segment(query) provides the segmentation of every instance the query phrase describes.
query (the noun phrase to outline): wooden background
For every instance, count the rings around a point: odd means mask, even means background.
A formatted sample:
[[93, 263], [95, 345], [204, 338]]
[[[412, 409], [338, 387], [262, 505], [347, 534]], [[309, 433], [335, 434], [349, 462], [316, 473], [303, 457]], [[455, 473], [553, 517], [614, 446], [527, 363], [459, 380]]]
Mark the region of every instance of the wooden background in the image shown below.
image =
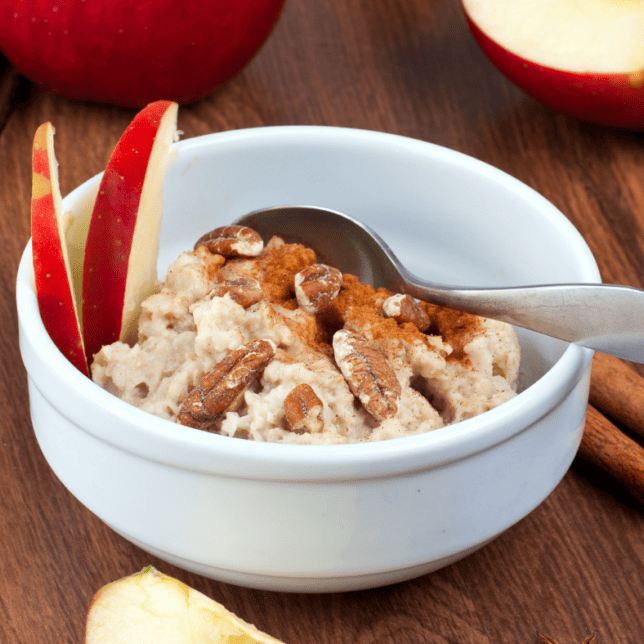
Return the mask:
[[[597, 630], [599, 643], [636, 644], [644, 641], [644, 509], [609, 478], [578, 461], [550, 497], [534, 512], [481, 551], [454, 565], [416, 580], [376, 590], [332, 595], [284, 594], [243, 589], [186, 573], [151, 557], [115, 534], [72, 497], [52, 473], [38, 448], [29, 419], [25, 372], [18, 351], [14, 285], [19, 257], [29, 237], [30, 149], [36, 126], [49, 119], [55, 126], [62, 195], [103, 169], [116, 142], [134, 115], [132, 110], [61, 99], [32, 85], [0, 57], [0, 223], [3, 242], [0, 404], [0, 644], [82, 643], [85, 617], [92, 595], [103, 584], [152, 564], [190, 584], [286, 643], [532, 644], [540, 631], [560, 644], [579, 644]], [[336, 125], [386, 131], [440, 144], [484, 160], [520, 179], [552, 201], [579, 228], [597, 258], [604, 281], [644, 287], [644, 142], [641, 134], [589, 125], [551, 112], [511, 85], [492, 67], [471, 38], [457, 0], [288, 0], [271, 38], [236, 79], [202, 101], [180, 109], [179, 124], [185, 138], [222, 130], [280, 124]]]

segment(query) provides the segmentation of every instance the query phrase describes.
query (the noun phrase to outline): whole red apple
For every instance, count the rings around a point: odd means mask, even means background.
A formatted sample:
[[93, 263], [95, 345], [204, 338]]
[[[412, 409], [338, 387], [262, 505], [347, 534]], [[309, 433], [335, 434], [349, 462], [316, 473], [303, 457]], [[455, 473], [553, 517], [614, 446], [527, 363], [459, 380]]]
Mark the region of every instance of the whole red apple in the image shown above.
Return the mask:
[[0, 49], [21, 73], [51, 91], [67, 97], [109, 103], [129, 107], [141, 107], [160, 98], [183, 104], [199, 99], [234, 76], [250, 59], [268, 36], [281, 10], [284, 0], [7, 0], [0, 3]]
[[625, 2], [621, 0], [595, 0], [583, 2], [575, 0], [461, 0], [473, 36], [493, 64], [516, 85], [545, 105], [563, 114], [599, 124], [639, 130], [644, 129], [644, 5], [640, 2]]

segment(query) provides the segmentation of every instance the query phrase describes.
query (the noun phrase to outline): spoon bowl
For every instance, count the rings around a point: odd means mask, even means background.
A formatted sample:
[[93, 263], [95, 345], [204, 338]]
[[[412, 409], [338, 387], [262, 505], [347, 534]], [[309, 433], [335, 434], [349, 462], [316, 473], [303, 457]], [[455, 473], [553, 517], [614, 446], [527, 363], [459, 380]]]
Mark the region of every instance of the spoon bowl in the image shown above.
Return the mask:
[[338, 211], [313, 206], [279, 206], [254, 211], [237, 219], [235, 223], [253, 228], [266, 240], [273, 236], [279, 236], [289, 243], [300, 243], [314, 249], [320, 262], [336, 267], [343, 272], [355, 275], [363, 282], [399, 293], [407, 293], [418, 299], [498, 320], [635, 362], [644, 363], [644, 291], [628, 286], [584, 283], [546, 284], [498, 288], [478, 288], [451, 286], [423, 280], [408, 271], [381, 237], [365, 224]]

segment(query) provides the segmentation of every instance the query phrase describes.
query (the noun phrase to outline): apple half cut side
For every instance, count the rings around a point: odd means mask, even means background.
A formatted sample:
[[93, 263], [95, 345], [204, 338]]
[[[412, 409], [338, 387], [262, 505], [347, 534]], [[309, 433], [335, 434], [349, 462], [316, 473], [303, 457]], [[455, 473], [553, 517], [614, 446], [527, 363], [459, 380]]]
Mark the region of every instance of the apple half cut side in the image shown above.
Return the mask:
[[32, 164], [33, 171], [31, 213], [32, 251], [37, 300], [43, 323], [53, 342], [69, 361], [88, 377], [89, 373], [75, 296], [66, 240], [66, 232], [71, 219], [62, 213], [62, 203], [53, 141], [54, 129], [51, 123], [44, 123], [37, 129], [33, 143]]
[[83, 264], [82, 309], [83, 336], [89, 361], [103, 346], [119, 340], [127, 341], [133, 338], [141, 302], [152, 292], [155, 286], [164, 179], [169, 161], [170, 145], [179, 137], [176, 127], [178, 104], [170, 101], [158, 101], [150, 104], [138, 113], [119, 140], [103, 175], [89, 225]]
[[613, 0], [597, 0], [581, 3], [574, 0], [516, 0], [510, 4], [505, 0], [461, 0], [471, 34], [493, 65], [518, 87], [546, 106], [562, 114], [597, 124], [635, 130], [644, 130], [644, 5]]
[[284, 644], [278, 640], [260, 631], [205, 595], [181, 582], [148, 566], [144, 570], [110, 583], [98, 591], [92, 600], [86, 622], [85, 644], [191, 644]]

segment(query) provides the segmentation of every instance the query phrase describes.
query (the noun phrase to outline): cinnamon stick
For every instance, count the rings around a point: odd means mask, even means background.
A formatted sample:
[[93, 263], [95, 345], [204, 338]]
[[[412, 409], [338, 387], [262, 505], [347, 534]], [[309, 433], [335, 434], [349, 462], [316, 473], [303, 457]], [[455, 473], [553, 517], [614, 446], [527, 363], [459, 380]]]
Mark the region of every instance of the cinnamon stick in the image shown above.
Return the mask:
[[585, 428], [577, 456], [599, 467], [619, 481], [637, 500], [644, 504], [644, 448], [623, 433], [599, 411], [592, 406], [588, 405]]
[[591, 371], [590, 400], [591, 404], [613, 420], [623, 425], [644, 438], [644, 378], [636, 372], [625, 362], [617, 358], [601, 353], [595, 353], [592, 364]]

